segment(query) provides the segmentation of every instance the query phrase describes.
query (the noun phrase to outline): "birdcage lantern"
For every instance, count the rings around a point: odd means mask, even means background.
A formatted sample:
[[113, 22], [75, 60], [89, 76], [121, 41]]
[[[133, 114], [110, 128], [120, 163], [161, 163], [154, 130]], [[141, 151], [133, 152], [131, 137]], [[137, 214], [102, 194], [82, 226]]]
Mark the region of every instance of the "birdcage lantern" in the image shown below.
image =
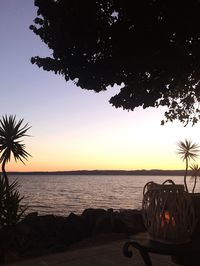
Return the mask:
[[158, 241], [165, 242], [182, 243], [188, 241], [194, 229], [195, 223], [195, 214], [194, 209], [191, 198], [188, 193], [184, 191], [184, 185], [177, 185], [171, 180], [166, 180], [163, 184], [158, 184], [153, 182], [149, 182], [144, 186], [143, 195], [143, 200], [142, 204], [143, 216], [144, 223], [149, 234], [152, 238]]

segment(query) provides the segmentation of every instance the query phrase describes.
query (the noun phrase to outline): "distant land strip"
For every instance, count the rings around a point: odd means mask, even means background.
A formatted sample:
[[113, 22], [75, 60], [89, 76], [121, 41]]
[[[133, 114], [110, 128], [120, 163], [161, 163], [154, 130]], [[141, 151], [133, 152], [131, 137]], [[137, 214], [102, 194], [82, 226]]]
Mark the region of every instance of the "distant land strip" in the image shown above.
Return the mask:
[[[153, 176], [157, 175], [162, 176], [162, 175], [169, 176], [183, 176], [185, 172], [184, 170], [165, 170], [154, 169], [150, 170], [85, 170], [65, 171], [46, 171], [26, 172], [8, 172], [8, 174], [13, 175], [155, 175]], [[192, 172], [188, 171], [188, 175], [190, 175], [190, 173]]]

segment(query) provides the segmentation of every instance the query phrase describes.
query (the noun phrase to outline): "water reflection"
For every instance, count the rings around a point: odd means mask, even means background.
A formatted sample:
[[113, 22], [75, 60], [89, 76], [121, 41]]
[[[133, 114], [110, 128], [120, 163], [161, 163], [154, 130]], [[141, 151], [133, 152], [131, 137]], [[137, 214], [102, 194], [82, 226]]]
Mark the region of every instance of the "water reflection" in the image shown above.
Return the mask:
[[[126, 208], [135, 209], [140, 209], [141, 207], [143, 187], [148, 181], [153, 181], [161, 183], [167, 179], [173, 179], [177, 183], [183, 183], [183, 177], [181, 176], [172, 177], [166, 176], [162, 177], [158, 176], [107, 176], [77, 175], [73, 176], [65, 175], [23, 175], [17, 178], [20, 184], [20, 191], [25, 197], [24, 203], [29, 205], [29, 212], [37, 211], [41, 214], [45, 214], [66, 215], [72, 212], [79, 214], [86, 208], [106, 208], [104, 209], [112, 208], [117, 210]], [[18, 176], [11, 176], [10, 179], [14, 179]]]

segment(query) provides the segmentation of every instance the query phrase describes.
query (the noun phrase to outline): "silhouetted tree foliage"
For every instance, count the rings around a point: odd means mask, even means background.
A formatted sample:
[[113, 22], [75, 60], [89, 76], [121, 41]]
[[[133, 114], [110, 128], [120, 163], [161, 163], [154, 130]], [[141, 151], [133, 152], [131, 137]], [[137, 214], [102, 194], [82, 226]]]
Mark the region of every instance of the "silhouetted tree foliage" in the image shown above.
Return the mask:
[[188, 0], [184, 1], [142, 0], [137, 1], [129, 0], [83, 0], [35, 0], [35, 4], [38, 8], [37, 17], [29, 28], [45, 42], [52, 51], [52, 57], [32, 57], [31, 62], [48, 71], [53, 71], [64, 76], [67, 82], [71, 78], [79, 87], [98, 92], [106, 89], [109, 85], [113, 86], [115, 84], [122, 85], [121, 91], [110, 99], [110, 103], [115, 106], [130, 110], [140, 106], [144, 108], [149, 107], [167, 106], [168, 108], [165, 114], [166, 121], [172, 121], [177, 119], [186, 124], [190, 122], [194, 125], [200, 118], [200, 109], [198, 104], [200, 99], [200, 0]]

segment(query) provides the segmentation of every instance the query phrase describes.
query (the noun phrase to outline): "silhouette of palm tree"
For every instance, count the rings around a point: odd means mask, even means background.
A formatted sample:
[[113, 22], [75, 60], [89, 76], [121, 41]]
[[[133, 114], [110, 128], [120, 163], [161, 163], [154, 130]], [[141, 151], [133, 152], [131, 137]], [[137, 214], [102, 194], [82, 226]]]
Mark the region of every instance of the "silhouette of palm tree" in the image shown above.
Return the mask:
[[0, 155], [1, 153], [0, 159], [0, 163], [2, 163], [2, 173], [4, 177], [6, 184], [7, 187], [9, 187], [9, 183], [5, 167], [6, 163], [10, 161], [11, 157], [12, 154], [16, 162], [18, 159], [24, 163], [24, 158], [26, 161], [28, 157], [32, 155], [25, 151], [25, 146], [20, 139], [25, 136], [29, 136], [25, 133], [31, 128], [26, 123], [23, 127], [22, 125], [24, 120], [22, 118], [18, 121], [16, 121], [16, 116], [10, 115], [11, 116], [4, 115], [6, 116], [2, 116], [2, 118], [0, 121]]
[[196, 143], [192, 143], [192, 141], [190, 140], [185, 139], [185, 142], [181, 141], [180, 141], [177, 143], [178, 147], [178, 154], [180, 154], [182, 159], [186, 162], [186, 166], [184, 178], [184, 185], [187, 192], [188, 192], [187, 179], [186, 181], [188, 169], [188, 165], [190, 160], [195, 160], [199, 155], [199, 145]]
[[196, 186], [197, 181], [197, 177], [200, 177], [200, 166], [199, 168], [198, 164], [192, 164], [190, 167], [191, 171], [192, 169], [192, 173], [191, 177], [194, 178], [194, 183], [192, 191], [193, 194]]

